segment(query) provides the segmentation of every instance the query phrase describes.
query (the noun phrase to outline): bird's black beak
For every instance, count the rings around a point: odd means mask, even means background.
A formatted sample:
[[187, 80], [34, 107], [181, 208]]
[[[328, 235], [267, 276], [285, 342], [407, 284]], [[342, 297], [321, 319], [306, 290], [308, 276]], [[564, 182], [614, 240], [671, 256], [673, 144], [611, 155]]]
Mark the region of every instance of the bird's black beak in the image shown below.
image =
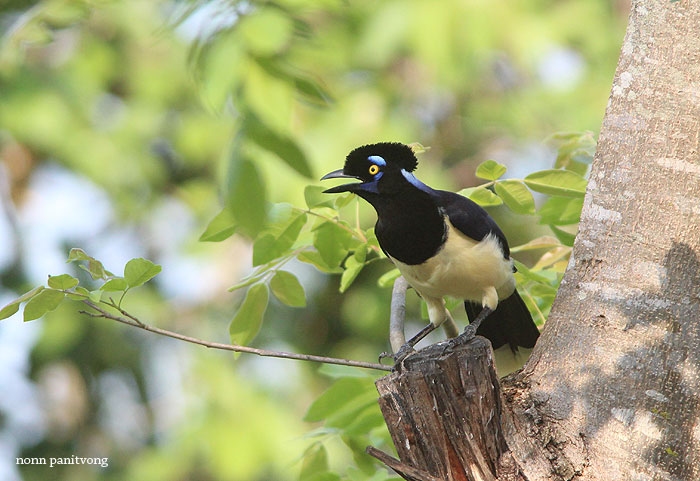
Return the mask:
[[[347, 184], [343, 184], [323, 191], [323, 193], [333, 193], [352, 192], [361, 184], [355, 183], [351, 183]], [[326, 174], [319, 180], [323, 180], [335, 178], [358, 178], [344, 173], [343, 169], [339, 169]]]

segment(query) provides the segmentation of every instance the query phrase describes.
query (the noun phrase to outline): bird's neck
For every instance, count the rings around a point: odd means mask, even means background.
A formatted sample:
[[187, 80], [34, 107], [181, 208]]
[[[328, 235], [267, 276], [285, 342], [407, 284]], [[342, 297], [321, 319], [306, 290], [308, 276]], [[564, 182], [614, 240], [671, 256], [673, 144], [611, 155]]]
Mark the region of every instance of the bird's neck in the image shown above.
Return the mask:
[[443, 216], [432, 198], [427, 193], [410, 187], [390, 196], [384, 195], [366, 199], [375, 207], [378, 218], [375, 231], [381, 247], [391, 257], [406, 264], [413, 265], [420, 264], [437, 253], [444, 241], [446, 234], [446, 227]]

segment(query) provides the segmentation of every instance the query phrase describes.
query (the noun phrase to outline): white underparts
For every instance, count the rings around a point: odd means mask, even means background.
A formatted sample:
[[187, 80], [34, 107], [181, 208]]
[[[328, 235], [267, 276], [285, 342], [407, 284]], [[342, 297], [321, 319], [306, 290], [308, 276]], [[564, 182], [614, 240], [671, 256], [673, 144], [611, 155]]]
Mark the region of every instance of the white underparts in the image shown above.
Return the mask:
[[437, 254], [420, 265], [408, 265], [392, 259], [406, 280], [421, 296], [427, 304], [430, 321], [437, 327], [451, 316], [445, 307], [444, 297], [449, 296], [454, 298], [478, 302], [484, 306], [495, 310], [500, 299], [505, 299], [513, 293], [515, 285], [512, 269], [512, 260], [504, 258], [498, 239], [490, 234], [480, 241], [469, 238], [453, 227], [449, 220], [445, 218], [448, 229], [446, 242]]

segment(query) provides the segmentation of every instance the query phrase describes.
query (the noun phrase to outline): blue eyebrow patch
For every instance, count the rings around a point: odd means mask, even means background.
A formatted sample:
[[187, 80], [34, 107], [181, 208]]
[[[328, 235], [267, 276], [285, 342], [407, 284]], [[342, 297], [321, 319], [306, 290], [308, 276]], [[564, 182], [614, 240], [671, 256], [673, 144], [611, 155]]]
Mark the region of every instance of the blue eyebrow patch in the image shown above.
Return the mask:
[[373, 163], [380, 166], [386, 166], [386, 162], [384, 158], [380, 156], [374, 155], [368, 157], [368, 160]]

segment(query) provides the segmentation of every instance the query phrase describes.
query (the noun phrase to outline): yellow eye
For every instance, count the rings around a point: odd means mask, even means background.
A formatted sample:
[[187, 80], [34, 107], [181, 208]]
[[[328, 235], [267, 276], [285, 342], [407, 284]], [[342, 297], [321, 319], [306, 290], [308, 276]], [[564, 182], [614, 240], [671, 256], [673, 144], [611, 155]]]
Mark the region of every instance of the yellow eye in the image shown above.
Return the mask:
[[368, 171], [370, 175], [376, 175], [379, 171], [380, 169], [378, 165], [372, 164], [371, 166], [370, 164]]

